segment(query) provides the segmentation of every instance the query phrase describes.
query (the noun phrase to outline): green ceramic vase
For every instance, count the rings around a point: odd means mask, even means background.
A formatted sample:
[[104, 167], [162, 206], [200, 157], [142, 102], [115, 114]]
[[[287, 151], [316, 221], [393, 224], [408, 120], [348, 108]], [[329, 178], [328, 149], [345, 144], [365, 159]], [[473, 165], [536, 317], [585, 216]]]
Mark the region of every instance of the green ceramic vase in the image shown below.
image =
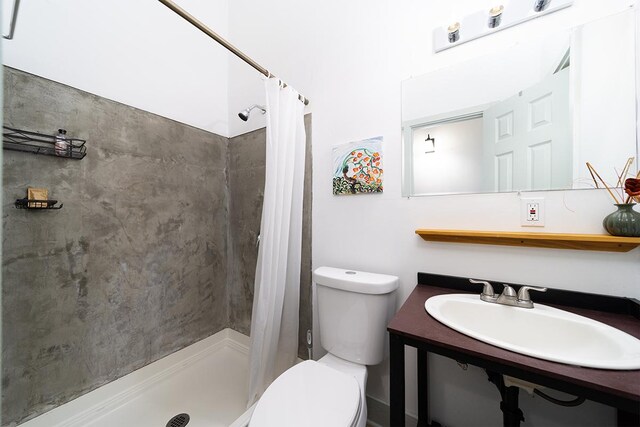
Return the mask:
[[634, 210], [633, 207], [636, 203], [627, 203], [625, 204], [615, 204], [617, 210], [604, 218], [603, 225], [607, 232], [613, 236], [636, 237], [640, 237], [640, 213]]

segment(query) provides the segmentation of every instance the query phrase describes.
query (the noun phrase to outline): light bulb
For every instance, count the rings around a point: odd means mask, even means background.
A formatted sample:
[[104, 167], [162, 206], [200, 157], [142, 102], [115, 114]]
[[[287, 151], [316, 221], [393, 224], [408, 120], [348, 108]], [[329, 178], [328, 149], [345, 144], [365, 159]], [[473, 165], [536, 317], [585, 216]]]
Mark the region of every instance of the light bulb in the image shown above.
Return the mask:
[[458, 41], [460, 37], [460, 24], [459, 22], [455, 22], [450, 25], [447, 30], [448, 30], [448, 39], [450, 43], [454, 43]]
[[489, 28], [495, 28], [499, 26], [501, 22], [502, 16], [502, 15], [504, 9], [503, 5], [499, 5], [494, 7], [489, 10], [489, 19], [488, 24]]

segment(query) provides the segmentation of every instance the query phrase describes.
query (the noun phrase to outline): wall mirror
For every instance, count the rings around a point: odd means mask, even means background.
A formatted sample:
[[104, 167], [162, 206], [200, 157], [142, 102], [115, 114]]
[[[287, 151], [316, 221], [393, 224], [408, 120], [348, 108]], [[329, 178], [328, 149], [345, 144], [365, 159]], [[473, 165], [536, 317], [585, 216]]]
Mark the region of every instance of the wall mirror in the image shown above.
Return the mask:
[[[615, 174], [630, 156], [638, 156], [637, 125], [636, 10], [629, 10], [570, 29], [518, 44], [508, 49], [410, 79], [402, 83], [403, 196], [593, 188], [593, 182], [584, 162], [590, 161], [608, 182], [616, 182]], [[632, 168], [637, 172], [637, 161]]]

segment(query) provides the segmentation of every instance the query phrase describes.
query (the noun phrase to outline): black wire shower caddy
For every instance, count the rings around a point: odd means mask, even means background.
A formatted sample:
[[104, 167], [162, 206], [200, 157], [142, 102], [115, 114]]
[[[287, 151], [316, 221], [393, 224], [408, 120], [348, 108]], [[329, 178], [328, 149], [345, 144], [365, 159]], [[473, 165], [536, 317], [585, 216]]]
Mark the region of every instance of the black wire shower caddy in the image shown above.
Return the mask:
[[85, 140], [70, 138], [65, 138], [69, 148], [63, 151], [55, 149], [56, 136], [12, 128], [7, 126], [3, 126], [3, 148], [8, 150], [26, 152], [37, 154], [49, 155], [64, 158], [68, 158], [76, 160], [83, 159], [86, 155], [86, 151]]

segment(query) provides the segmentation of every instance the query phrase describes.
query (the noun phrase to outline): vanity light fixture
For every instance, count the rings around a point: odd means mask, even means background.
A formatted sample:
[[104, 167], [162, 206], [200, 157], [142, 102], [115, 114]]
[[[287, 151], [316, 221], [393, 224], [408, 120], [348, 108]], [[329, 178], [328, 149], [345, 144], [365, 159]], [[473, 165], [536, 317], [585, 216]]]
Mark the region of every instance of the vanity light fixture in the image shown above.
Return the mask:
[[460, 38], [460, 22], [456, 22], [449, 25], [448, 29], [448, 39], [450, 43], [454, 43], [458, 41]]
[[430, 136], [430, 134], [428, 134], [427, 139], [426, 137], [425, 141], [427, 144], [425, 153], [431, 153], [435, 152], [435, 139]]
[[438, 25], [433, 31], [433, 46], [435, 52], [440, 52], [486, 36], [492, 35], [499, 31], [518, 25], [533, 19], [537, 19], [572, 6], [575, 0], [525, 0], [511, 1], [507, 4], [506, 0], [491, 0], [492, 8], [484, 7], [466, 16], [456, 16], [456, 21]]
[[533, 8], [535, 12], [541, 12], [545, 10], [549, 5], [551, 2], [551, 0], [534, 0], [534, 8]]
[[504, 9], [504, 5], [500, 5], [494, 7], [489, 10], [489, 14], [488, 27], [491, 28], [495, 28], [499, 26], [501, 22], [502, 18], [502, 14]]

